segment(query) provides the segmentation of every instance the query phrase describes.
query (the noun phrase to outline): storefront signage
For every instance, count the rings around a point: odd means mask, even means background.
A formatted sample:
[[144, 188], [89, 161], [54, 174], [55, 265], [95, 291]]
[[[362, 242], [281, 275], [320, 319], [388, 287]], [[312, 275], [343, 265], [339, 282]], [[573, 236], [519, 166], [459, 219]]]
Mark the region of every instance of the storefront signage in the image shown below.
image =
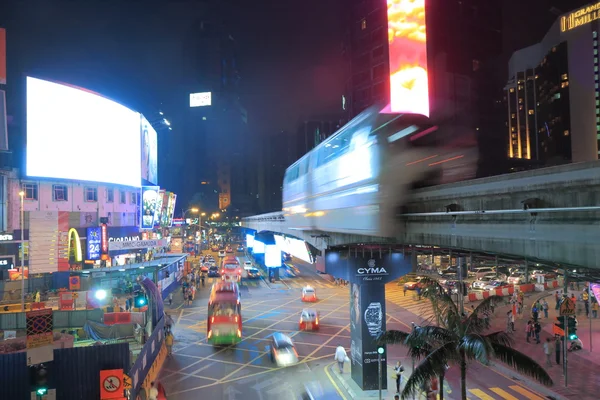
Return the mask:
[[566, 15], [561, 17], [561, 32], [566, 32], [581, 26], [586, 25], [596, 20], [600, 19], [600, 2], [596, 3], [572, 12]]
[[87, 242], [86, 240], [87, 248], [87, 260], [99, 260], [101, 256], [102, 238], [102, 231], [101, 227], [92, 227], [87, 229]]
[[167, 247], [167, 239], [159, 239], [157, 240], [147, 240], [125, 241], [114, 241], [109, 243], [109, 251], [121, 250], [140, 249], [150, 248], [157, 247]]
[[13, 234], [0, 234], [0, 241], [13, 241], [14, 239], [14, 238]]
[[387, 271], [384, 267], [378, 267], [375, 259], [370, 259], [367, 264], [367, 267], [361, 267], [357, 269], [356, 277], [360, 280], [365, 281], [383, 281], [389, 275]]
[[0, 270], [3, 269], [13, 269], [14, 267], [14, 263], [13, 256], [1, 256], [0, 259]]
[[102, 224], [101, 227], [101, 241], [102, 253], [107, 255], [108, 251], [108, 231], [107, 233], [108, 228], [106, 224]]

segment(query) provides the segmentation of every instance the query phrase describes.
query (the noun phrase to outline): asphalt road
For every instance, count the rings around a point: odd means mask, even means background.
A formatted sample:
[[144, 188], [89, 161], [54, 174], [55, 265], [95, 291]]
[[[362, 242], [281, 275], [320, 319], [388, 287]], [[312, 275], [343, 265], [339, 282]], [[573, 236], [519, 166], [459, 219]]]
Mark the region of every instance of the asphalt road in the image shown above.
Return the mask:
[[[243, 341], [235, 347], [216, 348], [206, 343], [207, 296], [214, 278], [209, 279], [205, 288], [198, 291], [192, 307], [174, 307], [169, 311], [176, 322], [174, 354], [165, 364], [159, 379], [165, 387], [170, 400], [189, 400], [201, 398], [234, 400], [239, 399], [257, 400], [297, 399], [305, 382], [317, 382], [326, 390], [336, 390], [344, 400], [352, 399], [341, 384], [330, 376], [325, 367], [333, 363], [333, 354], [338, 343], [350, 349], [349, 314], [349, 288], [335, 286], [314, 271], [314, 267], [295, 260], [294, 264], [301, 270], [299, 277], [283, 279], [287, 289], [272, 289], [262, 280], [242, 282]], [[547, 397], [505, 370], [472, 363], [468, 372], [468, 398], [487, 400], [499, 399], [520, 400], [540, 400]], [[393, 283], [386, 285], [387, 329], [410, 330], [410, 322], [420, 323], [431, 318], [431, 308], [425, 300], [418, 301], [409, 290], [405, 295], [402, 288]], [[277, 330], [293, 337], [301, 362], [293, 367], [279, 368], [272, 364], [265, 350], [269, 337]], [[299, 314], [307, 305], [300, 300], [301, 288], [308, 284], [316, 288], [319, 302], [307, 307], [316, 308], [321, 314], [322, 327], [319, 332], [298, 332]], [[458, 398], [460, 378], [458, 368], [451, 368], [446, 377], [446, 398]], [[400, 346], [388, 346], [388, 362], [390, 366], [400, 359], [410, 372], [412, 362], [406, 355], [406, 349]], [[392, 387], [393, 381], [390, 376], [387, 383]]]
[[[182, 307], [169, 311], [176, 322], [174, 330], [175, 337], [174, 354], [165, 364], [159, 379], [165, 387], [170, 400], [187, 400], [202, 398], [235, 400], [239, 399], [256, 400], [294, 399], [300, 394], [304, 383], [317, 382], [326, 390], [336, 390], [324, 368], [333, 362], [333, 355], [338, 344], [350, 348], [349, 317], [349, 297], [347, 289], [336, 287], [314, 272], [313, 267], [299, 266], [302, 273], [300, 277], [285, 280], [290, 289], [280, 290], [270, 289], [262, 280], [243, 282], [241, 287], [243, 324], [242, 342], [235, 346], [216, 348], [206, 343], [206, 326], [208, 291], [215, 278], [209, 279], [205, 288], [199, 290], [191, 307]], [[269, 338], [274, 332], [283, 332], [292, 337], [300, 358], [299, 365], [279, 369], [271, 362], [265, 349]], [[319, 301], [315, 306], [321, 313], [321, 328], [319, 332], [298, 332], [299, 315], [302, 309], [314, 306], [301, 302], [301, 288], [309, 282], [316, 288]]]

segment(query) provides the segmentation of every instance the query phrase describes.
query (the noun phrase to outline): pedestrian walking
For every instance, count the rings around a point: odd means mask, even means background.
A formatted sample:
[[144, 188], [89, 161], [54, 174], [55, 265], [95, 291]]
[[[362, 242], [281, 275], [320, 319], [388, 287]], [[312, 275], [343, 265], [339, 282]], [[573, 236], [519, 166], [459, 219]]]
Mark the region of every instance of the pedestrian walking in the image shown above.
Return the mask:
[[555, 310], [559, 310], [561, 297], [560, 296], [559, 291], [556, 291], [555, 296], [555, 300], [556, 304], [555, 306]]
[[172, 348], [174, 341], [174, 337], [171, 330], [170, 330], [166, 333], [165, 338], [165, 344], [167, 348], [167, 356], [169, 356], [169, 358], [172, 354]]
[[397, 361], [397, 363], [395, 367], [394, 366], [394, 371], [396, 375], [396, 392], [400, 394], [401, 389], [402, 377], [402, 373], [404, 372], [404, 368], [402, 365], [401, 361]]
[[536, 341], [536, 345], [540, 343], [540, 338], [541, 326], [538, 321], [535, 321], [533, 325], [534, 333]]
[[157, 400], [158, 398], [159, 393], [157, 388], [155, 382], [151, 382], [151, 386], [148, 395], [148, 400]]
[[529, 343], [533, 333], [533, 324], [532, 320], [529, 320], [527, 324], [525, 329], [526, 335], [526, 341]]
[[403, 292], [404, 296], [406, 296], [407, 290], [407, 288], [405, 284], [403, 287]]
[[546, 366], [551, 367], [552, 365], [551, 358], [552, 350], [551, 343], [551, 339], [548, 337], [546, 340], [546, 341], [543, 346], [544, 353], [546, 358]]
[[344, 373], [344, 364], [348, 359], [347, 354], [343, 346], [342, 345], [338, 345], [338, 346], [335, 353], [334, 360], [337, 361], [340, 373]]
[[557, 365], [560, 365], [561, 356], [562, 342], [560, 338], [561, 337], [556, 337], [555, 342], [555, 360]]
[[598, 316], [599, 305], [597, 301], [593, 300], [592, 303], [592, 316], [593, 318], [597, 318]]
[[545, 298], [542, 302], [542, 309], [544, 313], [544, 318], [547, 319], [548, 317], [548, 311], [549, 307], [548, 303]]

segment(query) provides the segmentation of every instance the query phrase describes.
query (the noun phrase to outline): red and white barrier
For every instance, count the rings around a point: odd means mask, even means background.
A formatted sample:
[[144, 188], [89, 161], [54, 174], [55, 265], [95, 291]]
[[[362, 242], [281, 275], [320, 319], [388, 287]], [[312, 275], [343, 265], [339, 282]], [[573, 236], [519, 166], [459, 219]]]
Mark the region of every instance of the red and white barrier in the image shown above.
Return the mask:
[[465, 301], [469, 302], [481, 300], [488, 298], [492, 296], [497, 296], [504, 297], [512, 295], [515, 291], [526, 292], [531, 292], [535, 290], [535, 284], [525, 284], [523, 285], [516, 285], [508, 287], [496, 289], [488, 291], [482, 291], [472, 292], [465, 296]]

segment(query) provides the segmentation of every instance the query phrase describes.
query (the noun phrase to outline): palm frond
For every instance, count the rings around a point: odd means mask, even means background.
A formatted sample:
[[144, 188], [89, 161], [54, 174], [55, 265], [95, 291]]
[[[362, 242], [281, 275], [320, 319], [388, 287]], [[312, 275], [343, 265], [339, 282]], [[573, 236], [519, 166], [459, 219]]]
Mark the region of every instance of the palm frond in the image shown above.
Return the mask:
[[446, 367], [449, 361], [457, 360], [458, 356], [456, 349], [451, 342], [446, 345], [439, 347], [428, 354], [415, 368], [406, 383], [401, 395], [401, 399], [408, 399], [414, 394], [418, 394], [421, 388], [425, 382], [429, 382], [432, 378], [446, 372], [445, 371]]
[[490, 333], [484, 336], [490, 341], [491, 345], [492, 344], [496, 343], [504, 346], [511, 347], [512, 347], [513, 342], [513, 338], [505, 332], [503, 331], [499, 331], [491, 333]]
[[439, 343], [456, 342], [459, 338], [451, 331], [442, 327], [430, 325], [425, 326], [421, 326], [414, 329], [409, 336], [407, 340], [407, 343], [411, 341], [413, 337], [416, 338], [420, 341], [429, 342], [431, 343], [435, 342]]
[[529, 376], [545, 386], [552, 386], [553, 382], [551, 378], [541, 365], [539, 365], [536, 361], [524, 354], [508, 346], [506, 346], [496, 342], [492, 342], [491, 345], [493, 349], [495, 357], [520, 373]]
[[477, 334], [468, 334], [463, 337], [461, 341], [460, 347], [465, 353], [468, 359], [472, 359], [476, 360], [485, 365], [488, 365], [491, 357], [494, 353], [493, 348], [489, 340], [484, 336]]
[[395, 330], [391, 330], [383, 332], [379, 335], [375, 341], [378, 344], [405, 344], [406, 340], [409, 335], [409, 333], [401, 331]]

